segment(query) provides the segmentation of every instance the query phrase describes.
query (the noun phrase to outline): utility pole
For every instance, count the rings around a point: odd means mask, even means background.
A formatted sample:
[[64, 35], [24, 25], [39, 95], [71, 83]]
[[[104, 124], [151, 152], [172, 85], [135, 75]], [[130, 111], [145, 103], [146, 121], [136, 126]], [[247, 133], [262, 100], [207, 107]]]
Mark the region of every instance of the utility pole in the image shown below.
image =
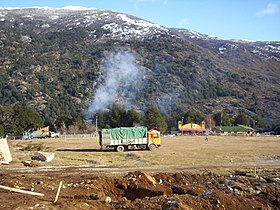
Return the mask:
[[183, 135], [183, 125], [184, 117], [182, 117], [181, 123], [181, 127], [182, 137]]
[[97, 136], [98, 132], [98, 116], [96, 116], [95, 120], [96, 134]]
[[221, 113], [220, 127], [220, 131], [222, 134], [222, 127], [221, 129], [222, 125], [222, 121], [223, 115], [223, 110]]

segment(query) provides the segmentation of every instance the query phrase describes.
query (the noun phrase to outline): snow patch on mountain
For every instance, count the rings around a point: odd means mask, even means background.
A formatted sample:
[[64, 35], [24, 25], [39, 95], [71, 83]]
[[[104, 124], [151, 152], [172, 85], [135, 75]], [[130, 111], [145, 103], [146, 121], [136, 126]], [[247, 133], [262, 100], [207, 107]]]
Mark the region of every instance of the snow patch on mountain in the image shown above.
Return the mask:
[[280, 61], [280, 43], [276, 42], [267, 42], [265, 45], [261, 46], [256, 46], [252, 53], [256, 54], [262, 57], [266, 60], [272, 59], [278, 61]]
[[237, 50], [239, 47], [237, 44], [227, 43], [220, 45], [218, 49], [220, 54], [222, 54], [229, 50]]
[[80, 10], [84, 11], [82, 10], [97, 10], [97, 8], [89, 8], [80, 6], [76, 6], [68, 5], [70, 6], [66, 6], [60, 9], [70, 10], [74, 10], [75, 11]]
[[[121, 39], [138, 38], [140, 39], [161, 34], [169, 34], [169, 29], [135, 17], [120, 13], [107, 10], [102, 10], [94, 8], [90, 8], [71, 6], [67, 6], [59, 9], [47, 8], [30, 8], [26, 9], [0, 10], [0, 21], [3, 22], [8, 20], [11, 23], [16, 21], [19, 25], [32, 24], [28, 21], [35, 21], [38, 19], [43, 22], [37, 25], [35, 29], [40, 27], [47, 32], [54, 30], [60, 31], [67, 30], [71, 30], [82, 27], [88, 29], [89, 35], [93, 35], [92, 31], [98, 31], [100, 28], [109, 31], [102, 36], [107, 37], [112, 37]], [[14, 24], [9, 27], [15, 27]]]
[[[142, 20], [134, 18], [130, 18], [130, 17], [124, 14], [118, 14], [117, 13], [116, 18], [113, 19], [117, 22], [111, 22], [107, 23], [100, 27], [103, 29], [108, 30], [109, 30], [113, 37], [117, 37], [123, 39], [128, 39], [133, 37], [136, 38], [141, 38], [150, 35], [166, 33], [170, 32], [169, 31], [169, 30], [161, 26]], [[102, 14], [102, 16], [107, 16], [109, 20], [110, 14], [106, 14]]]
[[138, 26], [144, 28], [157, 28], [166, 32], [170, 31], [169, 30], [159, 25], [155, 24], [142, 20], [138, 20], [129, 18], [127, 15], [121, 14], [119, 14], [116, 16], [120, 18], [129, 25], [133, 25]]

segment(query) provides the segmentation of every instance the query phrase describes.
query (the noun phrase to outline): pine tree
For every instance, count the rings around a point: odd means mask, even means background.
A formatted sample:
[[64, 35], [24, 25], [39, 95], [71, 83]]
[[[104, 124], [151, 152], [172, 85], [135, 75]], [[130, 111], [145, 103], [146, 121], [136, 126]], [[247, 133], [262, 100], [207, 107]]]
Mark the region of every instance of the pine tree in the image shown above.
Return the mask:
[[223, 112], [217, 112], [219, 113], [215, 113], [213, 117], [214, 120], [216, 124], [216, 126], [228, 126], [232, 125], [232, 121], [230, 117], [227, 113]]
[[234, 121], [234, 125], [239, 125], [237, 124], [249, 126], [250, 124], [250, 120], [247, 115], [243, 112], [240, 112], [236, 117]]
[[155, 127], [159, 129], [163, 134], [167, 129], [167, 124], [164, 118], [161, 114], [158, 108], [154, 105], [152, 107], [147, 110], [145, 114], [146, 122], [147, 127], [151, 128]]

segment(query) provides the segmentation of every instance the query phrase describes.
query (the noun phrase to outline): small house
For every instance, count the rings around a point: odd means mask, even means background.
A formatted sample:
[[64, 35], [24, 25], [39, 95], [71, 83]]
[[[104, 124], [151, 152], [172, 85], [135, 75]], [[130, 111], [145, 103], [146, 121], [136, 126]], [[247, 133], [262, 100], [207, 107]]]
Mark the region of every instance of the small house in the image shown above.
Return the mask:
[[216, 126], [215, 129], [216, 133], [218, 133], [222, 135], [237, 135], [250, 136], [254, 135], [256, 130], [253, 128], [243, 125], [239, 125], [235, 126]]

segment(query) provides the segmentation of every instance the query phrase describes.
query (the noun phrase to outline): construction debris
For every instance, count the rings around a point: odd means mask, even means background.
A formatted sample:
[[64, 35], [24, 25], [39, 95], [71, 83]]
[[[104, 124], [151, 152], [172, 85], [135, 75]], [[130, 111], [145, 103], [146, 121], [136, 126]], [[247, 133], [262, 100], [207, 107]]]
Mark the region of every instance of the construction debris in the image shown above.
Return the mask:
[[23, 190], [15, 188], [8, 187], [6, 186], [0, 185], [0, 188], [3, 189], [12, 191], [25, 194], [40, 196], [44, 196], [44, 194], [30, 191]]
[[[58, 173], [43, 171], [38, 177], [36, 173], [7, 173], [0, 175], [0, 184], [27, 189], [32, 188], [36, 191], [43, 192], [45, 195], [44, 199], [39, 199], [34, 196], [17, 196], [13, 193], [5, 193], [4, 190], [0, 189], [1, 198], [0, 209], [36, 209], [58, 209], [163, 209], [196, 209], [200, 210], [209, 209], [245, 210], [250, 209], [279, 209], [280, 203], [279, 194], [280, 196], [280, 169], [262, 169], [258, 168], [258, 177], [254, 176], [253, 169], [245, 169], [239, 170], [246, 172], [246, 176], [240, 175], [236, 175], [235, 170], [230, 170], [225, 174], [217, 174], [207, 171], [202, 171], [199, 173], [179, 172], [173, 173], [166, 173], [162, 172], [157, 174], [139, 171], [131, 172], [124, 176], [114, 177], [110, 177], [99, 174], [94, 174], [90, 171], [87, 173], [74, 173], [70, 168], [67, 172], [63, 171]], [[60, 185], [63, 192], [59, 191]], [[53, 202], [55, 197], [57, 202]]]
[[5, 138], [1, 138], [0, 141], [0, 164], [9, 164], [12, 160], [12, 159], [9, 147], [8, 146], [7, 139]]
[[51, 153], [38, 151], [38, 153], [37, 151], [33, 157], [32, 155], [32, 160], [44, 161], [49, 162], [53, 160], [55, 156], [55, 153]]
[[60, 181], [59, 185], [56, 196], [54, 202], [55, 204], [57, 202], [60, 192], [62, 185], [62, 181]]

